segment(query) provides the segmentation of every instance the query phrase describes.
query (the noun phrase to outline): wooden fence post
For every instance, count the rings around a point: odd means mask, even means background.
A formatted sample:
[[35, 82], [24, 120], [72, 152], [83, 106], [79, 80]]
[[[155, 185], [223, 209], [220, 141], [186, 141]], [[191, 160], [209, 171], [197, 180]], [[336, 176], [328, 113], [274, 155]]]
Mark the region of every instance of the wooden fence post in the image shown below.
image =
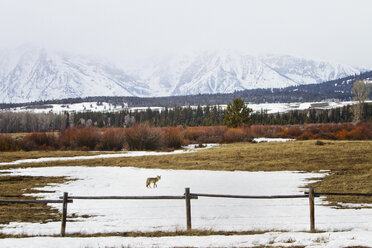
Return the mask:
[[62, 217], [61, 232], [61, 236], [64, 237], [65, 237], [66, 224], [67, 214], [68, 195], [67, 191], [66, 193], [65, 191], [63, 197], [63, 202]]
[[190, 195], [190, 190], [189, 188], [185, 188], [185, 193], [186, 209], [186, 217], [187, 227], [187, 231], [191, 231], [191, 212]]
[[315, 213], [314, 202], [314, 196], [315, 198], [314, 190], [315, 189], [311, 188], [309, 190], [309, 198], [310, 214], [310, 229], [312, 232], [315, 231], [315, 216], [314, 211]]

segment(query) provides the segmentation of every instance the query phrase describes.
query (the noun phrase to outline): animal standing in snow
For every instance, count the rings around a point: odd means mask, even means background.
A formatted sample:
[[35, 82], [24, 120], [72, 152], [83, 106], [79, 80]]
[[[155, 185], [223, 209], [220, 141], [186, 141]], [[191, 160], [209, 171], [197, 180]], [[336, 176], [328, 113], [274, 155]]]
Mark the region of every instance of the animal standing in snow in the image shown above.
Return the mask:
[[157, 187], [157, 183], [161, 178], [161, 176], [156, 176], [158, 177], [150, 178], [152, 177], [148, 178], [147, 177], [146, 183], [146, 187], [150, 187], [152, 182], [153, 185], [153, 188], [156, 188]]

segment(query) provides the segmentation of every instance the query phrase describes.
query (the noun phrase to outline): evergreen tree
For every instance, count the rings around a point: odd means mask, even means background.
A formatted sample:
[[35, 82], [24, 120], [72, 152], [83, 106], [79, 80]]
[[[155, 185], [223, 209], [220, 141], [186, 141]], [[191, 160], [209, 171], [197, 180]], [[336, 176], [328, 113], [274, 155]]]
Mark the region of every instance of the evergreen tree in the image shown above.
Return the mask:
[[236, 98], [232, 100], [234, 101], [228, 103], [226, 111], [225, 111], [223, 123], [229, 127], [236, 127], [240, 126], [243, 124], [251, 125], [252, 121], [251, 114], [252, 110], [245, 105], [244, 101], [240, 98]]

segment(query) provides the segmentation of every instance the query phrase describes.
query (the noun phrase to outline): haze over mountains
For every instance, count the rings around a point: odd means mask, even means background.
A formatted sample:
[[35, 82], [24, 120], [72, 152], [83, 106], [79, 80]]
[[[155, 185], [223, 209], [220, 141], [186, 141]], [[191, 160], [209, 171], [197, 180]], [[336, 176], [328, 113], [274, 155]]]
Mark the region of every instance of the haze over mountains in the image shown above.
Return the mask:
[[142, 97], [223, 93], [229, 93], [246, 89], [265, 88], [281, 88], [289, 86], [318, 83], [360, 73], [367, 69], [305, 59], [284, 55], [252, 56], [234, 51], [208, 51], [196, 54], [156, 58], [121, 68], [103, 61], [86, 57], [32, 47], [25, 46], [14, 50], [0, 51], [0, 102], [25, 102], [54, 99], [96, 96], [138, 96]]

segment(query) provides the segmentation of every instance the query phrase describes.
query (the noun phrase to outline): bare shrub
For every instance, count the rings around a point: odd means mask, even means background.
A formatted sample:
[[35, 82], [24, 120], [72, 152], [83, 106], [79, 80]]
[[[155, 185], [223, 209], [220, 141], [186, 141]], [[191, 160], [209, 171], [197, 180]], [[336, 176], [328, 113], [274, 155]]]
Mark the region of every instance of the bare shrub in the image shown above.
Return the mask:
[[20, 149], [18, 144], [17, 143], [10, 135], [0, 134], [0, 151], [16, 151]]
[[72, 148], [72, 136], [73, 138], [75, 131], [76, 133], [76, 128], [71, 127], [69, 128], [64, 130], [60, 133], [59, 140], [61, 148], [65, 149]]
[[312, 134], [308, 131], [307, 130], [305, 131], [298, 137], [297, 138], [297, 139], [304, 140], [308, 140], [312, 138]]
[[181, 146], [185, 144], [185, 142], [183, 138], [183, 129], [178, 127], [166, 127], [168, 128], [163, 128], [164, 134], [164, 139], [166, 147], [171, 148], [177, 149], [181, 148]]
[[187, 127], [187, 128], [183, 133], [185, 139], [189, 140], [190, 143], [217, 143], [222, 141], [224, 133], [226, 132], [227, 128], [226, 126], [214, 126], [208, 127], [210, 126], [206, 127]]
[[91, 150], [95, 149], [95, 147], [99, 144], [100, 140], [100, 135], [99, 137], [98, 129], [93, 127], [86, 127], [84, 128], [78, 128], [75, 136], [72, 137], [73, 143], [78, 148], [82, 148], [87, 147]]
[[59, 146], [57, 139], [57, 137], [52, 133], [48, 133], [42, 132], [44, 133], [34, 133], [28, 134], [25, 136], [20, 144], [22, 149], [27, 151], [34, 150], [53, 150], [58, 148]]
[[103, 150], [112, 150], [117, 151], [123, 149], [123, 147], [125, 143], [125, 129], [121, 128], [109, 128], [104, 131], [101, 138], [100, 149]]
[[229, 128], [225, 133], [221, 142], [224, 143], [241, 142], [246, 140], [246, 138], [244, 130], [241, 128]]
[[159, 128], [151, 127], [144, 125], [136, 125], [127, 129], [125, 133], [126, 140], [129, 150], [161, 150], [164, 146], [164, 136], [163, 131]]
[[205, 127], [204, 131], [205, 133], [201, 140], [199, 140], [199, 142], [208, 143], [216, 143], [221, 142], [225, 133], [227, 129], [227, 127], [225, 126], [216, 126], [212, 127]]
[[266, 137], [266, 135], [265, 126], [263, 125], [252, 125], [249, 129], [249, 135], [253, 137], [254, 138], [262, 137]]
[[289, 127], [287, 134], [288, 136], [286, 137], [291, 138], [295, 138], [300, 136], [303, 132], [303, 127], [302, 129], [300, 125], [293, 125]]
[[199, 143], [199, 140], [201, 140], [204, 134], [204, 130], [205, 131], [202, 127], [187, 127], [187, 129], [183, 131], [184, 138], [188, 140], [191, 143]]
[[357, 139], [364, 140], [372, 139], [372, 122], [363, 122], [357, 124], [355, 129], [353, 130], [355, 131], [353, 139]]
[[81, 127], [79, 128], [70, 128], [63, 131], [60, 136], [60, 142], [64, 147], [65, 148], [75, 149], [88, 150], [93, 150], [99, 145], [100, 139], [99, 133], [97, 128], [93, 127]]

